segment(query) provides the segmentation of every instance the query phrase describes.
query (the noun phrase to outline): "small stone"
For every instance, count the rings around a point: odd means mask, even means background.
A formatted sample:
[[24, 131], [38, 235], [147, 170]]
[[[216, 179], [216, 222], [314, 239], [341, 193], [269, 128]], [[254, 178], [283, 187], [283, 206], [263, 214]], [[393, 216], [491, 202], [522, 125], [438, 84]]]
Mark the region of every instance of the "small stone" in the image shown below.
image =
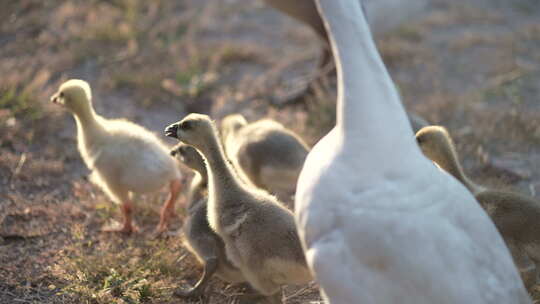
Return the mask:
[[15, 117], [11, 117], [7, 119], [6, 124], [9, 127], [14, 127], [16, 125], [17, 121]]

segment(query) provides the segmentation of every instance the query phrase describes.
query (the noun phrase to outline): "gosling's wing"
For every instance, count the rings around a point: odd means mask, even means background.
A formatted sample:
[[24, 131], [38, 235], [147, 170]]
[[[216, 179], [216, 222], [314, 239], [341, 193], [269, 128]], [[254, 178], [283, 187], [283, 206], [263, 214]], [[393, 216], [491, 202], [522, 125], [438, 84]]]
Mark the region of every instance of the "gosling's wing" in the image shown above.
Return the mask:
[[476, 198], [489, 215], [503, 236], [526, 243], [533, 242], [538, 242], [540, 234], [540, 202], [529, 196], [523, 194], [511, 192], [486, 190], [476, 195]]

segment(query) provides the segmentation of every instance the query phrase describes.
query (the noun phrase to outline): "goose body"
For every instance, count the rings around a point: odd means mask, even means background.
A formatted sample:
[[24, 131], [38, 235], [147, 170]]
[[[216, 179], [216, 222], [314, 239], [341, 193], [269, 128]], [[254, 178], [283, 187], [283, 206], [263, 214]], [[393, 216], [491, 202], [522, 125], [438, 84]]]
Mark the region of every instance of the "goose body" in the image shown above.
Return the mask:
[[515, 262], [527, 287], [531, 287], [536, 283], [540, 266], [540, 201], [528, 196], [513, 192], [489, 189], [473, 182], [465, 173], [460, 163], [453, 141], [445, 127], [431, 126], [422, 129], [416, 134], [416, 138], [424, 154], [446, 172], [452, 175], [472, 192], [477, 200], [491, 218], [506, 242], [511, 252]]
[[96, 117], [97, 122], [103, 127], [101, 135], [98, 130], [89, 130], [80, 123], [77, 123], [78, 143], [78, 148], [85, 163], [89, 169], [93, 169], [93, 181], [105, 188], [123, 188], [135, 193], [147, 193], [154, 192], [164, 187], [168, 181], [179, 177], [178, 165], [166, 152], [168, 152], [166, 146], [144, 128], [126, 120], [106, 120], [101, 117]]
[[90, 86], [82, 80], [70, 80], [61, 85], [57, 93], [51, 98], [53, 102], [61, 104], [72, 113], [76, 121], [78, 149], [83, 160], [92, 173], [91, 180], [110, 196], [112, 200], [122, 205], [122, 210], [124, 214], [124, 223], [120, 231], [131, 232], [134, 228], [131, 223], [132, 204], [130, 198], [130, 193], [146, 193], [158, 191], [169, 183], [172, 193], [162, 209], [160, 222], [157, 229], [161, 231], [165, 230], [168, 222], [174, 212], [174, 203], [179, 193], [181, 186], [181, 176], [177, 162], [170, 156], [167, 147], [152, 133], [143, 127], [129, 121], [120, 119], [107, 119], [95, 113], [92, 106]]
[[295, 191], [296, 183], [309, 149], [301, 138], [278, 122], [270, 119], [264, 119], [249, 123], [238, 113], [224, 118], [221, 124], [221, 128], [225, 152], [236, 168], [254, 185], [284, 199], [289, 198]]
[[297, 227], [305, 250], [308, 263], [321, 287], [321, 292], [328, 304], [357, 303], [377, 304], [382, 303], [418, 304], [439, 303], [531, 303], [508, 250], [496, 228], [465, 187], [433, 166], [422, 154], [415, 142], [413, 133], [395, 87], [377, 51], [359, 1], [347, 0], [315, 0], [330, 34], [338, 75], [337, 123], [333, 130], [317, 143], [308, 156], [298, 182], [295, 205]]

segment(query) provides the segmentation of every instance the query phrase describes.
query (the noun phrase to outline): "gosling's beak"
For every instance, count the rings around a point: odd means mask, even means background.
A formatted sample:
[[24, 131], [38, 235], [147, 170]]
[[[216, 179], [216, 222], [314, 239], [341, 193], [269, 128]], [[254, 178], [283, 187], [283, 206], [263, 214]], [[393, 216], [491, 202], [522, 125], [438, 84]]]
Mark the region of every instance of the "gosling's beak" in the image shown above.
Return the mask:
[[50, 101], [56, 104], [60, 103], [59, 102], [59, 99], [58, 94], [53, 94], [55, 95], [51, 96]]
[[170, 155], [174, 157], [178, 154], [178, 153], [177, 149], [173, 149], [170, 151]]
[[178, 138], [177, 133], [179, 123], [175, 123], [170, 125], [165, 129], [165, 135], [169, 137], [176, 138]]

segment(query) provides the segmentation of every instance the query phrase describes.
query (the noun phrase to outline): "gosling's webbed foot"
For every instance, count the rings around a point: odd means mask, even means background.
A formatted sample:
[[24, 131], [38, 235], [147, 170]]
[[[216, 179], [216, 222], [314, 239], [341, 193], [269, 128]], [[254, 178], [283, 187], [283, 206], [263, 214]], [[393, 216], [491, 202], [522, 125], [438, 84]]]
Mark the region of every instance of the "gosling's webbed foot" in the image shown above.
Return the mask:
[[204, 271], [202, 278], [192, 287], [187, 289], [181, 288], [177, 289], [174, 294], [179, 297], [188, 298], [201, 297], [203, 294], [209, 280], [215, 272], [218, 266], [218, 262], [217, 258], [209, 258], [205, 260]]
[[158, 224], [158, 225], [154, 230], [151, 235], [152, 240], [153, 239], [157, 239], [162, 237], [166, 238], [167, 237], [175, 237], [181, 234], [177, 231], [170, 231], [168, 226], [167, 224], [161, 225], [163, 224]]
[[150, 238], [154, 240], [159, 239], [163, 236], [165, 235], [165, 231], [162, 231], [156, 228], [150, 235]]
[[168, 211], [161, 217], [160, 221], [156, 227], [154, 231], [155, 234], [162, 234], [168, 231], [169, 229], [169, 224], [171, 220], [172, 219], [177, 217], [177, 216], [176, 212], [172, 211]]
[[198, 298], [202, 297], [203, 293], [203, 290], [200, 288], [196, 287], [193, 287], [185, 289], [183, 288], [179, 288], [174, 291], [174, 295], [178, 297], [185, 298]]

